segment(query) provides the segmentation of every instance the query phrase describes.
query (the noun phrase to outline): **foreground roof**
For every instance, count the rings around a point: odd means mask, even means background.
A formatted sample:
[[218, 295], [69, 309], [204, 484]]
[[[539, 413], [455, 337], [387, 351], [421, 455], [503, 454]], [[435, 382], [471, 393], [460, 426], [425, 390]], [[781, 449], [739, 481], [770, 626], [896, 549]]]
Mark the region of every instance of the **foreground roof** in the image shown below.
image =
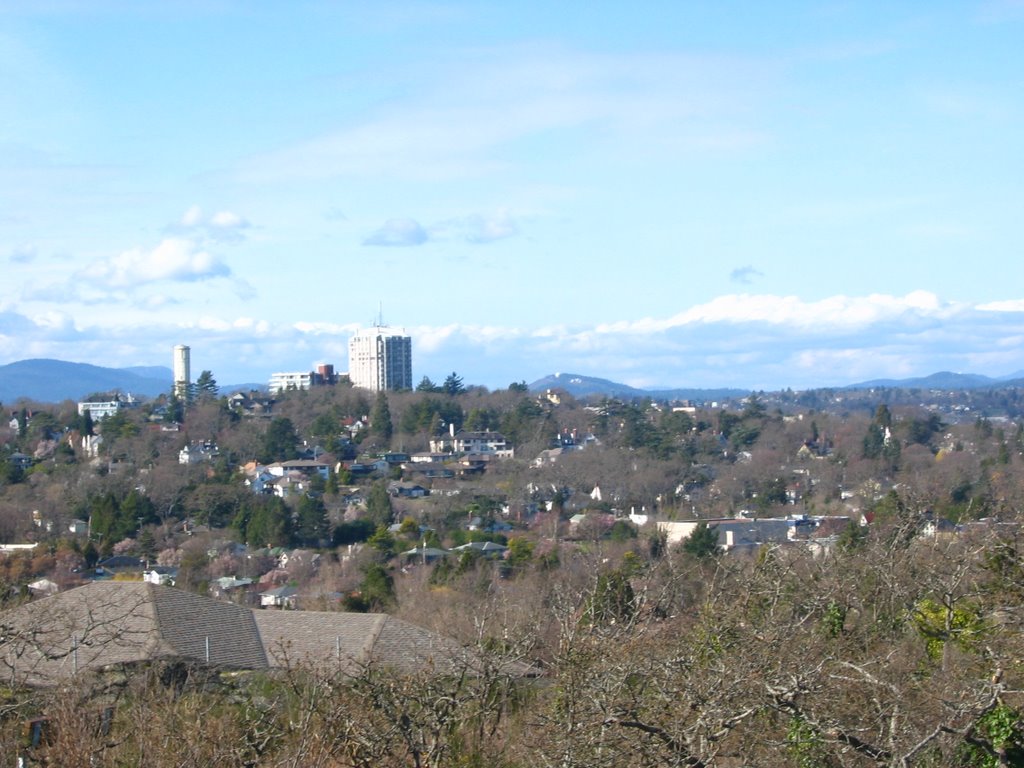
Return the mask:
[[435, 633], [384, 614], [373, 614], [254, 610], [171, 587], [141, 582], [107, 582], [93, 583], [16, 607], [0, 614], [0, 663], [7, 678], [33, 685], [52, 685], [79, 672], [100, 670], [115, 665], [178, 659], [232, 669], [268, 669], [310, 663], [339, 665], [342, 672], [353, 673], [365, 664], [380, 664], [408, 672], [430, 666], [442, 672], [467, 654], [459, 645]]
[[300, 664], [340, 664], [342, 672], [355, 673], [364, 665], [373, 664], [409, 671], [429, 666], [444, 672], [465, 655], [461, 646], [435, 633], [385, 614], [295, 611], [255, 611], [254, 615], [270, 667], [285, 667]]

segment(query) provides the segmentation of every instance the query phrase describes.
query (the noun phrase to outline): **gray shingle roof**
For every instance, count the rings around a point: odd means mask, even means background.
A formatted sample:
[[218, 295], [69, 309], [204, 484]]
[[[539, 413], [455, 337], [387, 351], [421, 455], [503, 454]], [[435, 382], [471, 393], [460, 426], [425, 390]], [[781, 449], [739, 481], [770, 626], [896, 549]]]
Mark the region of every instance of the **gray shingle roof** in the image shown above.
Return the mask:
[[271, 666], [281, 667], [299, 664], [339, 664], [344, 672], [355, 673], [361, 667], [371, 663], [408, 672], [428, 666], [443, 671], [450, 668], [456, 659], [464, 658], [464, 650], [457, 644], [435, 633], [384, 614], [296, 611], [256, 611], [255, 617]]
[[141, 582], [95, 582], [15, 608], [0, 615], [0, 661], [14, 678], [33, 684], [48, 684], [83, 670], [167, 658], [179, 658], [207, 662], [207, 647], [211, 664], [237, 668], [266, 668], [266, 656], [251, 611], [229, 603], [223, 603], [177, 589]]
[[473, 655], [457, 643], [428, 630], [384, 614], [254, 610], [171, 587], [142, 582], [105, 582], [93, 583], [16, 607], [0, 614], [0, 679], [49, 686], [78, 672], [163, 659], [181, 659], [235, 669], [265, 669], [307, 664], [330, 664], [351, 675], [369, 663], [406, 672], [429, 669], [443, 673], [473, 661]]

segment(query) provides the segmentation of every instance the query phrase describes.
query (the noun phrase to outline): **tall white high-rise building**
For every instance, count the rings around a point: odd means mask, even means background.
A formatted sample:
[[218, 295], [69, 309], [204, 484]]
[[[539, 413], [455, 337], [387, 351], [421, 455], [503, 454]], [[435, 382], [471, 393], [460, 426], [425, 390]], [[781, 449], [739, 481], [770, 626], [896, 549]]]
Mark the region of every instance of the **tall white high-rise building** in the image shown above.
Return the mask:
[[174, 347], [173, 356], [173, 391], [179, 398], [183, 399], [187, 398], [190, 383], [190, 347], [183, 345], [178, 345]]
[[349, 341], [349, 376], [353, 385], [375, 391], [412, 389], [412, 339], [401, 330], [379, 325], [369, 329], [361, 329]]

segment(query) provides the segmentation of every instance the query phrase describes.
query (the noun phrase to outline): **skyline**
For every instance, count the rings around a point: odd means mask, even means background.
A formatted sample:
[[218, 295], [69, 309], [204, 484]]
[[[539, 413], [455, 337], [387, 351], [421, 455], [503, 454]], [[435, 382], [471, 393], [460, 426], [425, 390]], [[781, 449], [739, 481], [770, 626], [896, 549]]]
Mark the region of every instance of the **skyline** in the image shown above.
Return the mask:
[[413, 337], [413, 382], [457, 371], [466, 381], [495, 388], [565, 370], [642, 387], [799, 389], [952, 370], [1001, 377], [1024, 369], [1024, 300], [1020, 215], [1024, 189], [1024, 50], [1024, 2], [906, 3], [648, 3], [641, 14], [620, 5], [578, 17], [571, 8], [524, 2], [497, 7], [468, 2], [361, 5], [313, 1], [263, 8], [231, 0], [214, 3], [51, 0], [28, 7], [0, 0], [0, 200], [0, 364], [41, 356], [107, 366], [164, 365], [175, 344], [190, 346], [193, 370], [211, 370], [221, 382], [265, 381], [272, 371], [348, 368], [348, 338], [379, 315]]

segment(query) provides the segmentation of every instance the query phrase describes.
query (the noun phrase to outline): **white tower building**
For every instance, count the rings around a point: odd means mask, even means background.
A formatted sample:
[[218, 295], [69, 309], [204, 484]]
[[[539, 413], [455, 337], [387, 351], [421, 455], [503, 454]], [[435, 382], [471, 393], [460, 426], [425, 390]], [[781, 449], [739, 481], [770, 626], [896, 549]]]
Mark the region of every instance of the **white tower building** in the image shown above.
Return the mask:
[[349, 376], [353, 385], [375, 391], [412, 389], [412, 339], [401, 330], [378, 325], [370, 329], [361, 329], [349, 341]]
[[191, 381], [190, 374], [190, 347], [183, 345], [178, 345], [174, 347], [173, 356], [173, 392], [181, 399], [186, 399]]

